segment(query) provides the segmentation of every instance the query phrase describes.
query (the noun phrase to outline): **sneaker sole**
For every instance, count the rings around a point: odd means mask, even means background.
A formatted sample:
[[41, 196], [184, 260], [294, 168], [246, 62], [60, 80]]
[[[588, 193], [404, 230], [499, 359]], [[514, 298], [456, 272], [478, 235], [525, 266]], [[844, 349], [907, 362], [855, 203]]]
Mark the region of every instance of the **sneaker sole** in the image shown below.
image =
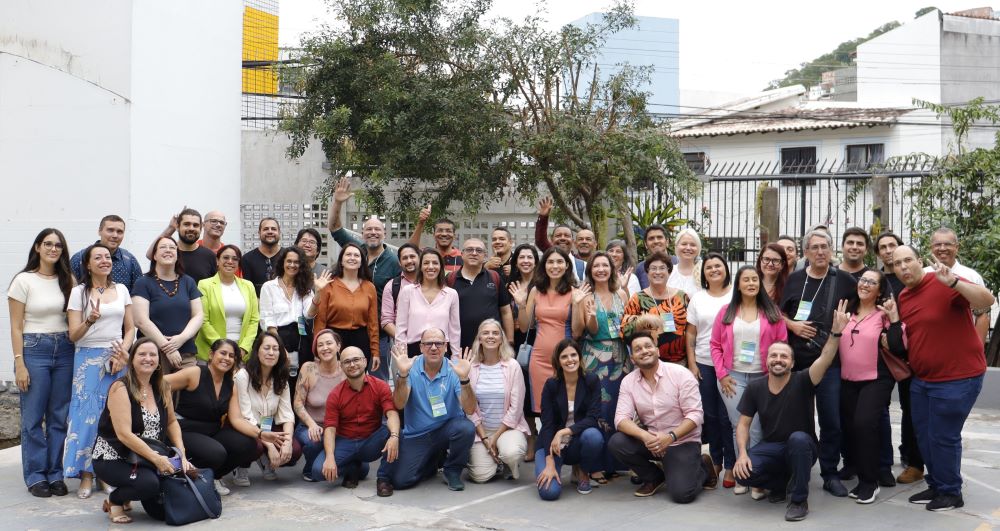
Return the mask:
[[964, 503], [962, 504], [958, 504], [946, 507], [936, 508], [928, 508], [927, 510], [934, 512], [941, 512], [948, 511], [963, 507]]
[[870, 498], [864, 499], [859, 498], [861, 497], [856, 497], [856, 503], [861, 504], [870, 504], [875, 502], [877, 496], [880, 492], [880, 488], [877, 486]]
[[663, 483], [659, 483], [654, 489], [647, 493], [641, 493], [637, 491], [633, 493], [635, 497], [649, 497], [654, 495], [663, 485]]

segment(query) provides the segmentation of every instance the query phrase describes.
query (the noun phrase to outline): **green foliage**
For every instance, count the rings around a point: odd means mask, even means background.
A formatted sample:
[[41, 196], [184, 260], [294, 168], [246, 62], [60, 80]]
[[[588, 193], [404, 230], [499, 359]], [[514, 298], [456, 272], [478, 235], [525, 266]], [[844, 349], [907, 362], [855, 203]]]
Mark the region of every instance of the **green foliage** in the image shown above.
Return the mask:
[[[636, 258], [640, 260], [645, 258], [646, 250], [644, 242], [645, 234], [645, 228], [654, 224], [660, 224], [668, 230], [670, 238], [680, 229], [691, 224], [691, 220], [680, 216], [682, 209], [672, 201], [661, 203], [655, 200], [651, 194], [642, 194], [632, 199], [629, 210], [630, 214], [628, 221], [618, 218], [619, 227], [630, 226], [632, 235], [636, 241]], [[628, 238], [623, 228], [616, 236], [617, 239], [624, 239]]]

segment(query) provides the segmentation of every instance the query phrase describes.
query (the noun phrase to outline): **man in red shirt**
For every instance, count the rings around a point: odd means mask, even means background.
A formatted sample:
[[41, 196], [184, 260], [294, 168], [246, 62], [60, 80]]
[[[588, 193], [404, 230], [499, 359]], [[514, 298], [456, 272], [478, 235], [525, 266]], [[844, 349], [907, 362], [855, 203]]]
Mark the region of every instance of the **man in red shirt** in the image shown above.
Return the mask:
[[914, 248], [903, 244], [893, 252], [893, 269], [906, 287], [899, 295], [900, 316], [906, 327], [910, 365], [914, 373], [911, 385], [911, 413], [919, 447], [928, 471], [925, 477], [929, 488], [909, 498], [910, 503], [925, 504], [930, 511], [945, 511], [963, 506], [961, 472], [962, 428], [981, 390], [986, 368], [984, 346], [972, 321], [972, 308], [990, 307], [995, 299], [988, 289], [964, 280], [955, 275], [948, 266], [936, 261], [932, 272], [925, 272], [918, 254]]
[[[382, 380], [366, 374], [366, 359], [362, 351], [355, 347], [346, 347], [339, 355], [340, 364], [347, 379], [333, 389], [327, 400], [324, 435], [324, 447], [313, 463], [312, 478], [322, 477], [331, 482], [342, 476], [344, 487], [353, 488], [368, 475], [369, 464], [385, 456], [377, 472], [377, 496], [386, 497], [393, 495], [393, 488], [388, 477], [388, 463], [395, 462], [398, 452], [400, 423], [389, 386]], [[381, 423], [386, 417], [386, 424]]]

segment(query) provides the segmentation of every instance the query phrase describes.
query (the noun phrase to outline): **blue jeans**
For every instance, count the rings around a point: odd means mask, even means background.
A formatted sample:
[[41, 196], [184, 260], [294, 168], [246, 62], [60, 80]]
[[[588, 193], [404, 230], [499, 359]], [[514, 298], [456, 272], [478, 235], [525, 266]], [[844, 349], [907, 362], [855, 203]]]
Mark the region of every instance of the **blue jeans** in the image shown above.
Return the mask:
[[815, 392], [817, 414], [820, 428], [819, 441], [819, 458], [821, 475], [824, 480], [838, 478], [837, 472], [841, 451], [840, 401], [841, 371], [839, 367], [829, 367]]
[[372, 375], [384, 381], [388, 382], [390, 379], [389, 369], [390, 347], [392, 340], [390, 337], [383, 332], [380, 332], [379, 343], [379, 348], [380, 368], [376, 371], [371, 372]]
[[[340, 477], [350, 477], [360, 480], [366, 478], [369, 472], [369, 463], [376, 461], [383, 457], [382, 450], [389, 436], [388, 428], [384, 425], [364, 439], [351, 439], [337, 436], [335, 442], [334, 457]], [[319, 451], [313, 458], [310, 465], [311, 477], [318, 481], [323, 479], [322, 470], [326, 455], [321, 442]], [[389, 464], [383, 458], [377, 472], [377, 479], [389, 479]]]
[[[730, 371], [728, 375], [735, 381], [734, 395], [730, 397], [725, 395], [722, 391], [721, 381], [716, 380], [718, 393], [727, 413], [730, 427], [730, 443], [736, 448], [734, 427], [738, 424], [741, 415], [738, 409], [739, 403], [749, 383], [759, 378], [767, 378], [765, 373], [747, 373], [736, 371]], [[762, 430], [759, 415], [755, 415], [752, 421], [749, 434], [749, 447], [756, 446], [762, 439]]]
[[747, 451], [752, 464], [751, 476], [746, 479], [737, 478], [738, 483], [742, 485], [769, 489], [778, 492], [784, 492], [787, 484], [790, 489], [789, 495], [792, 502], [800, 503], [806, 501], [808, 497], [810, 473], [813, 465], [817, 459], [817, 445], [810, 435], [804, 432], [793, 432], [786, 443], [762, 442]]
[[[304, 459], [303, 474], [318, 480], [322, 478], [322, 473], [318, 476], [312, 475], [313, 465], [317, 457], [323, 450], [323, 437], [321, 436], [319, 442], [314, 442], [309, 438], [308, 431], [308, 427], [301, 423], [296, 425], [293, 432], [296, 440], [301, 444], [302, 450], [302, 455]], [[319, 467], [322, 468], [322, 462]]]
[[63, 480], [63, 451], [67, 430], [67, 421], [72, 385], [74, 348], [66, 333], [43, 334], [25, 333], [23, 337], [23, 359], [30, 378], [28, 389], [20, 394], [22, 470], [26, 486], [30, 486], [43, 481], [51, 482]]
[[[552, 455], [556, 470], [560, 471], [563, 464], [572, 465], [579, 465], [583, 471], [589, 473], [601, 470], [603, 463], [604, 447], [605, 443], [603, 435], [597, 428], [587, 428], [577, 437], [572, 438], [569, 445], [561, 451], [561, 455]], [[550, 481], [548, 488], [538, 488], [539, 495], [543, 500], [550, 501], [558, 500], [561, 493], [561, 485], [556, 481]], [[535, 478], [539, 476], [546, 466], [547, 448], [539, 448], [535, 454]]]
[[405, 489], [417, 485], [423, 478], [432, 476], [436, 473], [441, 455], [446, 452], [443, 467], [446, 473], [460, 474], [468, 462], [475, 435], [475, 426], [462, 414], [451, 419], [438, 429], [416, 437], [405, 437], [400, 441], [399, 456], [395, 463], [390, 464], [389, 474], [395, 489]]
[[918, 445], [928, 471], [925, 479], [929, 487], [941, 494], [961, 495], [962, 480], [960, 471], [962, 451], [961, 434], [964, 423], [982, 389], [984, 374], [976, 377], [942, 382], [927, 382], [913, 376], [911, 384], [911, 412]]
[[699, 386], [704, 414], [704, 423], [702, 427], [703, 441], [709, 444], [710, 454], [716, 464], [721, 465], [729, 471], [733, 468], [735, 461], [735, 449], [733, 439], [727, 435], [733, 432], [733, 427], [721, 395], [716, 384], [717, 380], [713, 365], [697, 364], [701, 374]]

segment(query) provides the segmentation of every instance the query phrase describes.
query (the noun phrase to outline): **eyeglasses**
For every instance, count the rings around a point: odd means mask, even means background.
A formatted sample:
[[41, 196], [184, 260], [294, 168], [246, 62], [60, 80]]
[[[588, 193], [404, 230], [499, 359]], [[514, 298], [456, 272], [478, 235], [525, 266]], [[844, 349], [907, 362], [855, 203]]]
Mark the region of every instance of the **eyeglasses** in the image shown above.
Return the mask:
[[209, 219], [205, 221], [208, 224], [222, 226], [226, 226], [227, 222], [223, 220], [215, 219]]
[[468, 247], [463, 249], [463, 252], [474, 255], [485, 254], [485, 249], [483, 248], [478, 248]]
[[957, 246], [957, 243], [953, 242], [936, 242], [931, 245], [931, 247], [936, 249], [941, 248], [949, 248]]
[[300, 246], [305, 247], [314, 247], [318, 244], [315, 240], [309, 239], [303, 239], [298, 242], [299, 247]]
[[764, 265], [780, 265], [783, 261], [779, 258], [766, 258], [766, 257], [761, 259], [761, 263]]
[[445, 342], [441, 341], [422, 341], [421, 344], [423, 346], [434, 349], [435, 348], [442, 348], [445, 344]]
[[649, 268], [648, 268], [647, 272], [652, 273], [668, 272], [669, 271], [667, 267], [651, 267]]
[[223, 262], [239, 262], [239, 257], [235, 256], [223, 256], [219, 259]]
[[42, 247], [47, 250], [53, 250], [51, 249], [61, 250], [64, 248], [62, 243], [58, 242], [44, 241], [41, 244]]
[[355, 365], [363, 363], [367, 359], [363, 357], [355, 357], [357, 358], [343, 359], [341, 360], [341, 364], [345, 366]]
[[858, 284], [862, 284], [870, 286], [876, 286], [880, 283], [878, 281], [863, 277], [862, 277], [858, 279]]

